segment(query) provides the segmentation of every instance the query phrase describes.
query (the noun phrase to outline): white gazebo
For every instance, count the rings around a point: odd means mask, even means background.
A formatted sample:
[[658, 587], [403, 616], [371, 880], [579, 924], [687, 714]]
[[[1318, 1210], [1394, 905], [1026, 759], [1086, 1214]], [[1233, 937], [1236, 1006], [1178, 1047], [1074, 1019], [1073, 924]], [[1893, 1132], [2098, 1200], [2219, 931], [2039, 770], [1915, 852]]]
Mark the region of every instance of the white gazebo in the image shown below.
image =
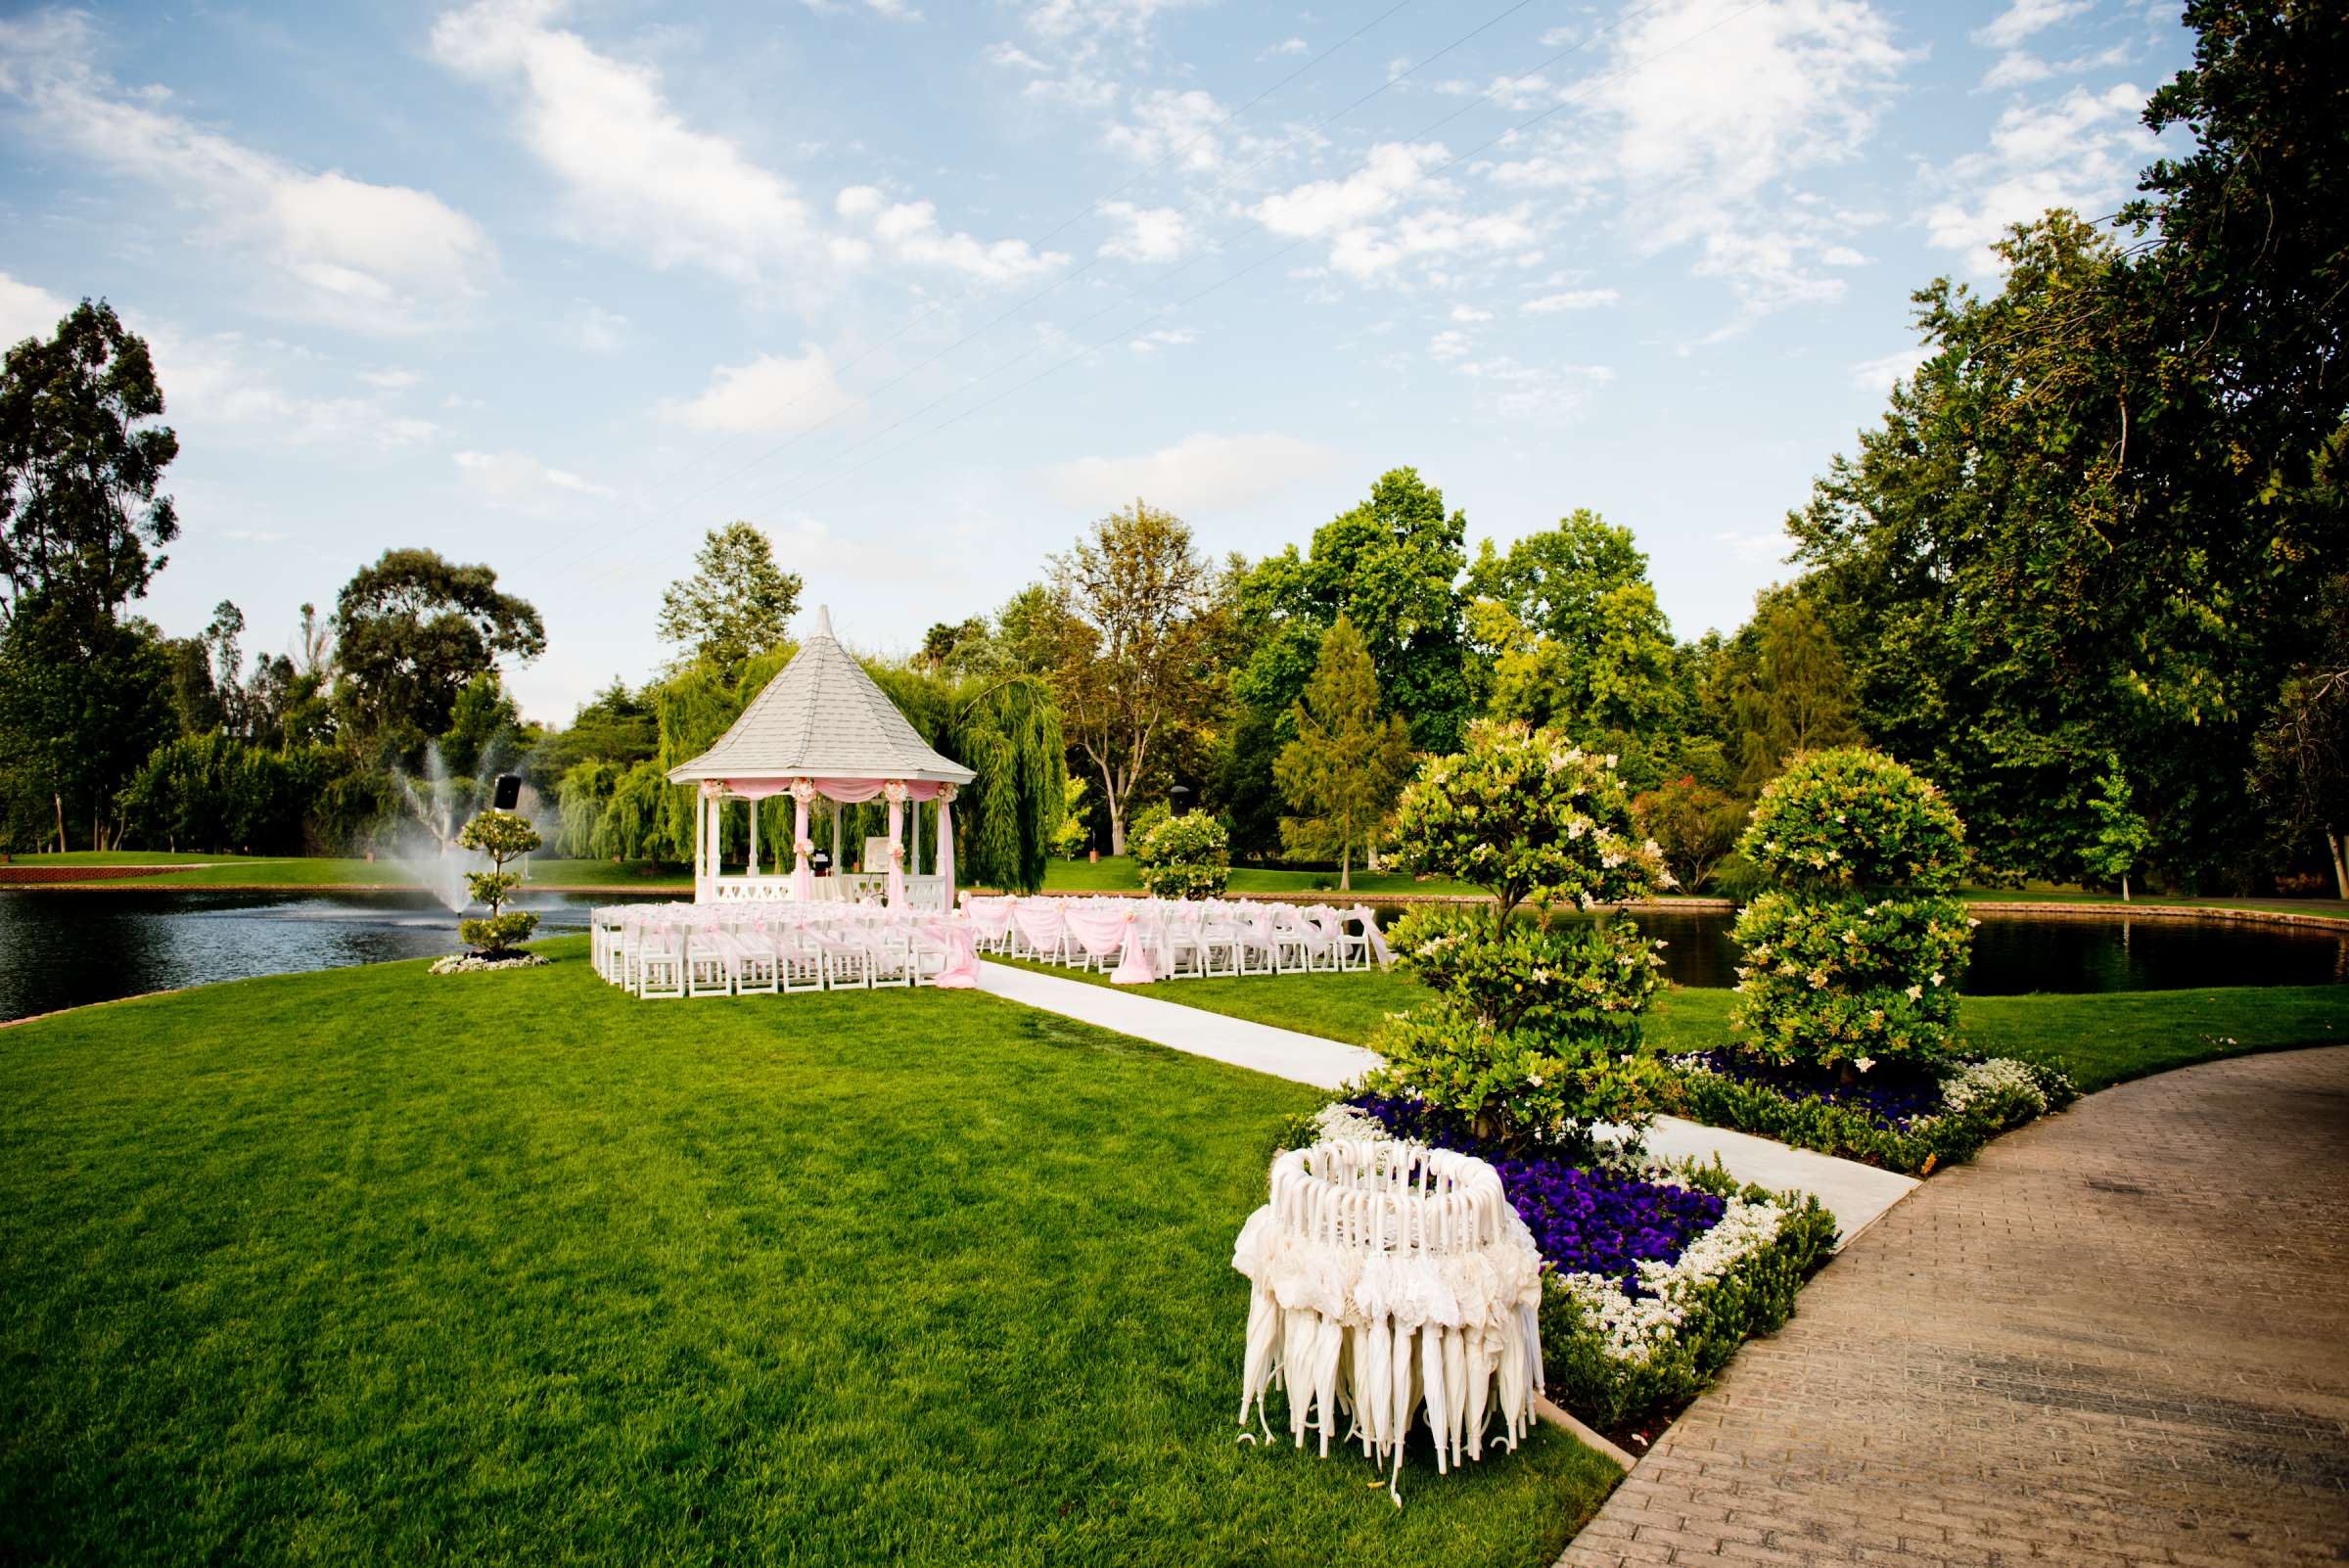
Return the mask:
[[[797, 653], [708, 752], [668, 771], [671, 782], [698, 784], [695, 867], [696, 902], [756, 899], [859, 898], [882, 892], [890, 905], [952, 909], [954, 877], [950, 803], [976, 774], [933, 750], [833, 635], [827, 609], [818, 608], [813, 628]], [[847, 872], [841, 806], [877, 798], [889, 801], [888, 865]], [[794, 797], [794, 865], [788, 873], [760, 871], [757, 803], [782, 793]], [[720, 823], [727, 802], [751, 802], [754, 828], [746, 875], [719, 875]], [[833, 802], [835, 874], [819, 883], [810, 866], [809, 811], [818, 796]], [[934, 870], [921, 872], [920, 806], [932, 802], [936, 815]], [[903, 833], [908, 803], [914, 807], [911, 847]]]

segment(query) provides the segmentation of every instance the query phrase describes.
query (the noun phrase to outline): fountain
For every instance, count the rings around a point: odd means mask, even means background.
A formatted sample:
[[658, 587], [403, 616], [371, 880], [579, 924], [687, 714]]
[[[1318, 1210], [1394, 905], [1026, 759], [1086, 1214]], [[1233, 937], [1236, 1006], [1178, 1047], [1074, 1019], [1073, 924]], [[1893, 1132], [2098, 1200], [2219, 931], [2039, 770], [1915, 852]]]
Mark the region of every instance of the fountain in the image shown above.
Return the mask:
[[411, 820], [403, 824], [392, 848], [392, 858], [453, 912], [461, 912], [470, 901], [464, 877], [479, 857], [456, 847], [455, 840], [472, 810], [471, 791], [449, 774], [437, 742], [426, 743], [423, 774], [420, 779], [395, 768], [391, 774]]

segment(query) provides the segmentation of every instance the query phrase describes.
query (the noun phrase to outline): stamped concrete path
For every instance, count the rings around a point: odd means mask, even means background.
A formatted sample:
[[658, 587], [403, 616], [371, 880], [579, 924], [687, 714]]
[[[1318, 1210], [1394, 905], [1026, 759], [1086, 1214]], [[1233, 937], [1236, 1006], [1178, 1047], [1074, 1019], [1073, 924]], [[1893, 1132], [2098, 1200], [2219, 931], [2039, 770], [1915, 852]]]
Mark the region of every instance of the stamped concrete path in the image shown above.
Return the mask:
[[2233, 1565], [2337, 1564], [2349, 1558], [2349, 1046], [2209, 1063], [2120, 1086], [1999, 1140], [1973, 1164], [1937, 1175], [1806, 1286], [1788, 1327], [1744, 1347], [1721, 1381], [1655, 1445], [1559, 1561], [1563, 1568], [1695, 1564]]
[[[1128, 991], [1070, 980], [1028, 968], [991, 962], [981, 964], [981, 989], [1012, 1000], [1171, 1047], [1332, 1090], [1378, 1065], [1380, 1057], [1362, 1047], [1229, 1016]], [[1719, 1161], [1739, 1179], [1778, 1191], [1793, 1189], [1812, 1193], [1835, 1216], [1845, 1244], [1918, 1185], [1911, 1177], [1749, 1135], [1666, 1117], [1657, 1119], [1645, 1141], [1655, 1155]]]

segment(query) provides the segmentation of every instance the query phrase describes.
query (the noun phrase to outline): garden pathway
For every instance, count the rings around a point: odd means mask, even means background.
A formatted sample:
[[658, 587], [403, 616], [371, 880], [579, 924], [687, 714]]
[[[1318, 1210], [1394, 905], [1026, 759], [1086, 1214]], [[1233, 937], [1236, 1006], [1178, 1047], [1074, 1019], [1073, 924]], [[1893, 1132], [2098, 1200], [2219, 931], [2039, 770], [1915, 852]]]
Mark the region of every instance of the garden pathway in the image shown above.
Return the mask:
[[[1364, 1048], [1177, 1003], [1004, 964], [981, 963], [982, 991], [1156, 1043], [1327, 1089], [1336, 1089], [1377, 1064], [1380, 1058]], [[1793, 1189], [1814, 1193], [1835, 1217], [1846, 1244], [1918, 1184], [1911, 1177], [1761, 1138], [1668, 1117], [1658, 1119], [1646, 1141], [1658, 1155], [1719, 1161], [1738, 1178], [1779, 1191]]]
[[1720, 1382], [1667, 1432], [1560, 1559], [1560, 1568], [1675, 1564], [2191, 1565], [2195, 1568], [2339, 1563], [2349, 1552], [2349, 1047], [2328, 1047], [2201, 1065], [2116, 1087], [1998, 1140], [1973, 1164], [1942, 1172], [1812, 1281], [1783, 1331], [1746, 1345]]

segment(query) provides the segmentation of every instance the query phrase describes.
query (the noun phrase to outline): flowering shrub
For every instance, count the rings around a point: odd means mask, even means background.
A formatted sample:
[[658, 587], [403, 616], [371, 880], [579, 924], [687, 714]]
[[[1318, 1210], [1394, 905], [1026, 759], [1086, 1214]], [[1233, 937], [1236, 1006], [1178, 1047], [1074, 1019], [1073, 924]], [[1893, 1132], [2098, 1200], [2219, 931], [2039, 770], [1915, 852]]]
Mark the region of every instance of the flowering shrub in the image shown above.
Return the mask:
[[1440, 1002], [1388, 1018], [1369, 1042], [1385, 1061], [1359, 1081], [1362, 1093], [1425, 1103], [1439, 1123], [1471, 1135], [1479, 1152], [1512, 1157], [1544, 1148], [1587, 1158], [1594, 1156], [1593, 1129], [1600, 1123], [1638, 1128], [1652, 1116], [1668, 1081], [1659, 1059], [1646, 1054], [1617, 1051], [1608, 1038], [1497, 1028], [1450, 1003]]
[[1732, 935], [1746, 951], [1729, 1025], [1740, 1048], [1772, 1062], [1849, 1063], [1862, 1073], [1875, 1062], [1939, 1056], [1949, 1044], [1956, 1027], [1958, 984], [1966, 965], [1972, 921], [1956, 900], [1938, 897], [1903, 898], [1860, 894], [1820, 897], [1776, 890], [1758, 896], [1741, 910]]
[[1991, 1137], [2072, 1102], [2077, 1093], [2067, 1077], [2056, 1070], [2004, 1058], [1957, 1065], [1937, 1079], [1929, 1063], [1896, 1076], [1869, 1075], [1853, 1084], [1828, 1071], [1807, 1067], [1779, 1068], [1733, 1051], [1720, 1050], [1671, 1059], [1678, 1080], [1678, 1110], [1697, 1120], [1917, 1176], [1971, 1158]]
[[1618, 1049], [1635, 1049], [1641, 1038], [1641, 1014], [1663, 983], [1660, 943], [1646, 940], [1629, 919], [1556, 925], [1517, 920], [1496, 935], [1478, 913], [1454, 908], [1431, 908], [1405, 915], [1387, 933], [1398, 962], [1424, 984], [1468, 1014], [1502, 1029], [1530, 1028], [1611, 1041]]
[[429, 973], [435, 975], [497, 971], [541, 966], [551, 961], [541, 953], [506, 951], [494, 957], [476, 954], [452, 954], [437, 960], [430, 966]]
[[1141, 886], [1153, 897], [1195, 899], [1221, 896], [1227, 884], [1229, 860], [1228, 833], [1221, 819], [1204, 812], [1193, 812], [1163, 818], [1141, 836], [1133, 853]]
[[1882, 753], [1848, 746], [1799, 757], [1762, 792], [1739, 849], [1779, 884], [1862, 888], [1906, 888], [1923, 892], [1946, 892], [1956, 886], [1964, 860], [1962, 823], [1936, 786]]
[[512, 811], [484, 810], [468, 822], [455, 841], [461, 847], [489, 855], [492, 869], [467, 873], [466, 879], [473, 898], [488, 906], [488, 918], [460, 920], [460, 939], [494, 958], [528, 938], [537, 925], [538, 915], [528, 912], [501, 912], [504, 899], [522, 885], [522, 877], [505, 869], [507, 863], [540, 847], [540, 834], [529, 820]]
[[1739, 850], [1778, 887], [1754, 898], [1741, 911], [1732, 936], [1746, 951], [1729, 1023], [1739, 1048], [1778, 1065], [1805, 1062], [1865, 1073], [1877, 1062], [1938, 1058], [1954, 1044], [1958, 992], [1974, 923], [1947, 894], [1963, 864], [1962, 824], [1933, 784], [1880, 753], [1845, 747], [1799, 758], [1764, 791]]
[[1389, 838], [1390, 856], [1399, 866], [1425, 875], [1450, 876], [1489, 890], [1497, 900], [1497, 930], [1521, 901], [1592, 908], [1641, 898], [1672, 882], [1659, 849], [1635, 825], [1628, 794], [1615, 772], [1615, 758], [1585, 753], [1554, 731], [1485, 719], [1472, 725], [1464, 753], [1428, 759], [1402, 797]]

